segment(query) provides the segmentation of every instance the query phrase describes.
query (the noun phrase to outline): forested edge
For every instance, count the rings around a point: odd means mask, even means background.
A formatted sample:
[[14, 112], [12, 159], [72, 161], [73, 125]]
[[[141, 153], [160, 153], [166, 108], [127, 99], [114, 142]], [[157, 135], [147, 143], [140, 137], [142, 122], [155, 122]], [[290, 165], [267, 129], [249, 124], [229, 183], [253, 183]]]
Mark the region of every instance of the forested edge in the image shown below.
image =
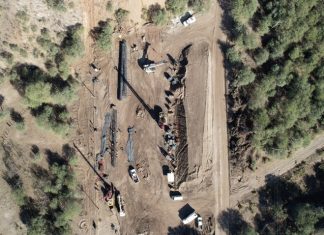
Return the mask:
[[229, 41], [223, 44], [229, 89], [228, 101], [229, 113], [228, 125], [230, 138], [229, 142], [232, 165], [249, 163], [253, 168], [256, 160], [251, 155], [256, 152], [261, 152], [271, 156], [287, 156], [295, 149], [308, 144], [315, 134], [323, 130], [324, 98], [324, 16], [324, 5], [322, 0], [232, 0], [221, 2], [221, 6], [224, 8], [223, 29], [228, 37]]

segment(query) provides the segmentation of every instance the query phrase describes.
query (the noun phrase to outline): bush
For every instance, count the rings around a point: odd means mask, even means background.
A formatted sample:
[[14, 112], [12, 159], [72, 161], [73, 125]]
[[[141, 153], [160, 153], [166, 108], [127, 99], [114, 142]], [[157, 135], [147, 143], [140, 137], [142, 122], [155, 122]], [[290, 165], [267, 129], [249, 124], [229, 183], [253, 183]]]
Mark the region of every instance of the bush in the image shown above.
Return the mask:
[[23, 22], [27, 22], [29, 19], [29, 17], [26, 11], [24, 10], [18, 10], [16, 14], [16, 17]]
[[145, 10], [144, 13], [146, 15], [145, 19], [151, 22], [152, 22], [157, 25], [165, 25], [168, 19], [168, 17], [165, 9], [161, 8], [162, 7], [158, 4], [154, 4], [149, 6], [148, 10]]
[[29, 107], [30, 107], [34, 108], [39, 106], [43, 103], [50, 103], [52, 102], [51, 91], [51, 85], [42, 81], [39, 81], [39, 82], [28, 84], [25, 91], [25, 97], [27, 101]]
[[94, 32], [94, 36], [98, 47], [103, 50], [110, 50], [112, 45], [112, 39], [113, 29], [109, 22], [103, 22], [99, 28]]
[[196, 12], [201, 12], [207, 10], [208, 10], [208, 9], [210, 5], [210, 0], [189, 0], [188, 2], [188, 6], [194, 10]]
[[110, 12], [113, 10], [113, 4], [111, 0], [109, 0], [106, 5], [106, 10]]
[[0, 51], [0, 58], [4, 59], [8, 64], [12, 64], [13, 62], [13, 60], [14, 58], [12, 53], [6, 51], [2, 51], [1, 53]]
[[124, 9], [120, 8], [115, 11], [115, 16], [116, 20], [118, 23], [119, 24], [123, 23], [127, 18], [129, 14], [129, 11], [128, 11]]
[[61, 11], [65, 11], [66, 9], [64, 2], [64, 0], [45, 0], [45, 1], [48, 6], [49, 7], [55, 10]]
[[21, 48], [20, 47], [19, 52], [21, 56], [26, 58], [28, 56], [27, 51]]
[[50, 129], [56, 133], [61, 135], [64, 136], [68, 135], [70, 129], [68, 113], [65, 107], [60, 106], [56, 106], [44, 105], [37, 108], [38, 109], [33, 109], [33, 114], [36, 118], [37, 124], [41, 127], [45, 128], [46, 129]]
[[183, 13], [186, 9], [188, 2], [188, 0], [166, 0], [165, 4], [165, 8], [169, 11], [171, 11], [174, 15], [178, 15]]

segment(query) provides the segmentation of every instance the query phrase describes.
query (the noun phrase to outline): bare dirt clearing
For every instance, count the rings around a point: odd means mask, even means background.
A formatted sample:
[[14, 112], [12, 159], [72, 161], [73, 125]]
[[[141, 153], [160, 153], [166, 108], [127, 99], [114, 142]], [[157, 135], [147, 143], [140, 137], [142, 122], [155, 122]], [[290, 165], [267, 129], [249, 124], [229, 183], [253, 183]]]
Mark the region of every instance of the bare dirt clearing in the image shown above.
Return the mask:
[[[222, 56], [217, 44], [217, 39], [223, 39], [223, 35], [219, 29], [220, 15], [215, 16], [215, 11], [219, 12], [218, 6], [214, 3], [212, 9], [206, 14], [198, 17], [197, 23], [187, 28], [177, 27], [164, 34], [157, 27], [147, 26], [125, 37], [128, 45], [136, 44], [138, 49], [133, 51], [128, 48], [128, 80], [129, 84], [126, 98], [122, 101], [117, 101], [117, 71], [113, 69], [117, 65], [118, 57], [118, 41], [115, 42], [115, 51], [108, 56], [94, 50], [95, 63], [102, 69], [97, 76], [99, 81], [93, 85], [91, 79], [94, 75], [89, 73], [89, 67], [83, 66], [75, 68], [86, 85], [95, 95], [94, 99], [85, 87], [80, 94], [81, 99], [78, 108], [78, 116], [79, 136], [74, 140], [91, 164], [94, 164], [95, 156], [100, 149], [101, 129], [103, 125], [104, 117], [111, 104], [116, 104], [118, 120], [117, 146], [118, 154], [116, 167], [111, 166], [109, 153], [105, 158], [109, 182], [113, 182], [115, 187], [120, 191], [125, 201], [126, 217], [107, 216], [99, 212], [108, 210], [101, 202], [102, 195], [98, 194], [93, 187], [96, 176], [86, 163], [80, 169], [81, 176], [85, 179], [83, 188], [86, 193], [83, 219], [87, 219], [88, 229], [83, 232], [93, 234], [114, 233], [113, 229], [107, 229], [114, 220], [114, 226], [122, 234], [146, 233], [157, 234], [171, 234], [180, 223], [179, 210], [188, 203], [207, 220], [209, 216], [215, 215], [228, 206], [228, 198], [229, 192], [227, 167], [227, 151], [225, 95], [225, 86]], [[185, 106], [188, 125], [188, 172], [187, 181], [179, 187], [184, 196], [184, 202], [171, 201], [167, 180], [162, 171], [162, 166], [167, 164], [158, 147], [163, 145], [163, 133], [149, 112], [145, 112], [144, 118], [136, 118], [136, 110], [140, 107], [148, 107], [153, 110], [165, 109], [165, 91], [169, 89], [169, 83], [164, 76], [164, 72], [171, 73], [167, 65], [159, 67], [155, 74], [147, 74], [139, 67], [137, 62], [142, 56], [144, 44], [142, 40], [142, 36], [151, 44], [148, 50], [148, 59], [155, 61], [167, 59], [167, 52], [175, 59], [179, 58], [181, 50], [188, 45], [192, 44], [188, 57]], [[129, 164], [125, 150], [128, 136], [127, 130], [129, 126], [134, 126], [136, 131], [133, 136], [135, 162], [144, 168], [139, 172], [140, 183], [136, 184], [132, 181], [127, 172]], [[93, 12], [89, 9], [87, 18], [91, 19]], [[221, 230], [216, 230], [218, 234], [222, 234]], [[93, 126], [98, 130], [94, 133]], [[98, 210], [94, 204], [100, 206]]]

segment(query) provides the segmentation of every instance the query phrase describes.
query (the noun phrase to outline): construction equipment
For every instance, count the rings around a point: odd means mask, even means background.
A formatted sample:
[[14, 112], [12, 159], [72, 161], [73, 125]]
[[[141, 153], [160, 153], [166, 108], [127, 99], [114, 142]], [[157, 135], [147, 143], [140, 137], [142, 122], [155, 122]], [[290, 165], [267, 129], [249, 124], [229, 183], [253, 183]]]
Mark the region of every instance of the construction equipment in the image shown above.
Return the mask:
[[109, 187], [105, 193], [103, 197], [103, 199], [107, 204], [110, 207], [108, 208], [113, 208], [115, 204], [115, 189], [113, 185], [111, 183], [110, 187], [108, 184], [107, 187]]
[[151, 73], [155, 72], [156, 68], [163, 65], [167, 63], [167, 61], [165, 60], [163, 60], [155, 63], [145, 64], [143, 67], [144, 71], [147, 73]]
[[120, 194], [118, 194], [117, 198], [119, 209], [119, 214], [122, 218], [123, 217], [126, 215], [125, 212], [124, 206], [124, 202]]

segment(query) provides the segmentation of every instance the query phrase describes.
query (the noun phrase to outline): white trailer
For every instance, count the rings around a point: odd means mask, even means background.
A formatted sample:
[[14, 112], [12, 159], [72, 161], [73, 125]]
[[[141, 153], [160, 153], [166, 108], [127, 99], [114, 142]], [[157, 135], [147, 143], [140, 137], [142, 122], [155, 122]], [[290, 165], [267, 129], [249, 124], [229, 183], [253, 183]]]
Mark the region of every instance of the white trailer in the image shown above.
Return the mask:
[[198, 216], [196, 212], [192, 212], [192, 213], [187, 216], [187, 217], [182, 220], [183, 225], [184, 224], [188, 224], [195, 220]]

